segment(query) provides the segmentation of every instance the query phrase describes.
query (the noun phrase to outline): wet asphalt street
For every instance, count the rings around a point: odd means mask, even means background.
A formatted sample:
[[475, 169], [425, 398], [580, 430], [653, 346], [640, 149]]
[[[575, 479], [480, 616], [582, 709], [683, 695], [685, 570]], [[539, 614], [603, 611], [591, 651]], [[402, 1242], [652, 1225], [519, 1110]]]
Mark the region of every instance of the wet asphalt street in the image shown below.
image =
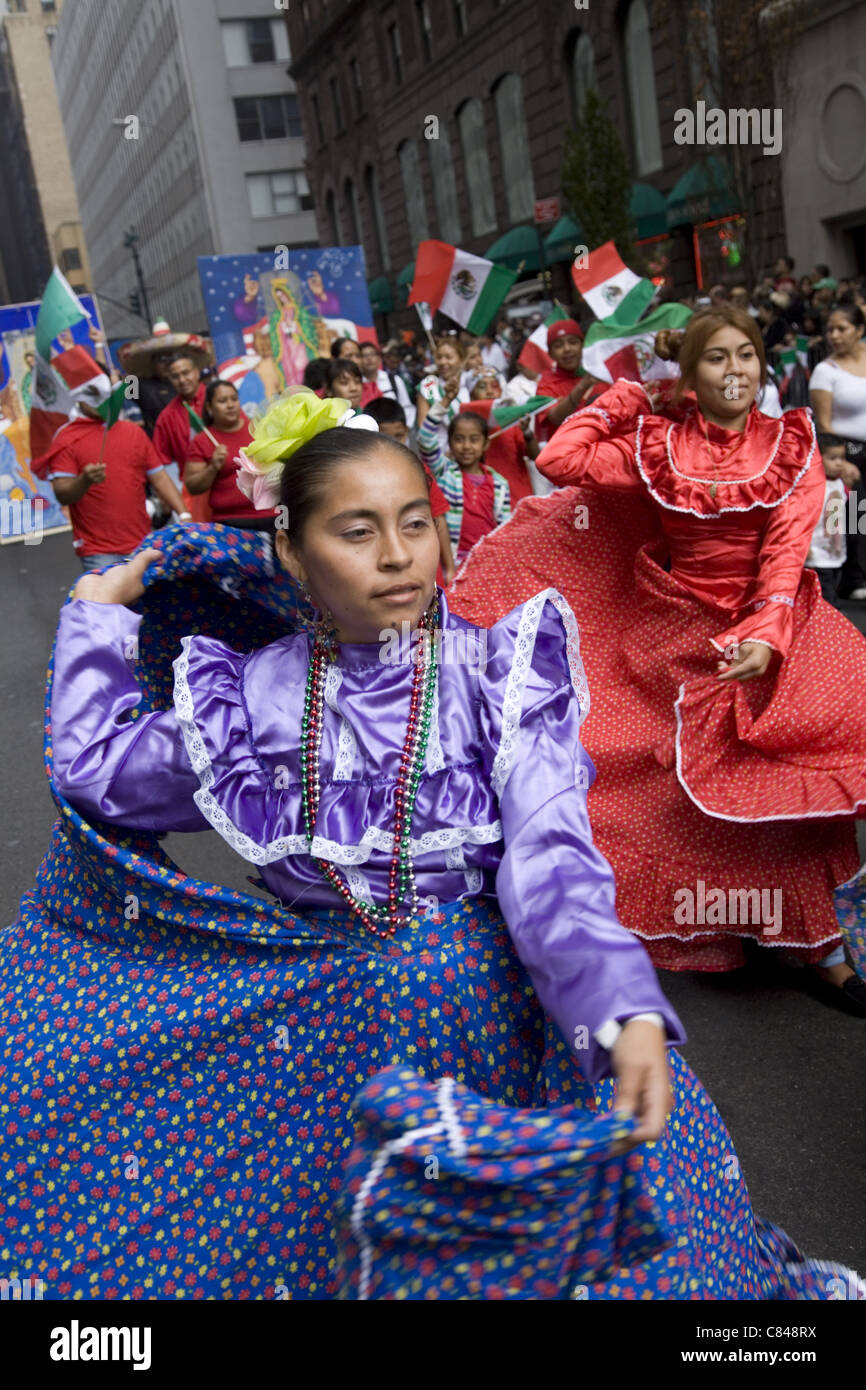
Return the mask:
[[[662, 984], [690, 1034], [684, 1055], [707, 1087], [728, 1125], [757, 1211], [782, 1226], [810, 1254], [845, 1262], [866, 1275], [866, 1021], [843, 1015], [813, 997], [802, 985], [807, 972], [782, 968], [767, 949], [747, 969], [730, 975], [662, 974]], [[0, 880], [0, 925], [14, 920], [20, 895], [31, 886], [55, 816], [42, 765], [42, 715], [45, 670], [62, 598], [80, 572], [68, 533], [44, 538], [40, 546], [0, 546], [0, 587], [4, 616], [0, 632], [0, 786], [2, 869]], [[247, 889], [246, 874], [255, 871], [236, 858], [213, 832], [194, 836], [170, 836], [163, 844], [185, 871]], [[846, 609], [861, 630], [866, 629], [866, 603]]]

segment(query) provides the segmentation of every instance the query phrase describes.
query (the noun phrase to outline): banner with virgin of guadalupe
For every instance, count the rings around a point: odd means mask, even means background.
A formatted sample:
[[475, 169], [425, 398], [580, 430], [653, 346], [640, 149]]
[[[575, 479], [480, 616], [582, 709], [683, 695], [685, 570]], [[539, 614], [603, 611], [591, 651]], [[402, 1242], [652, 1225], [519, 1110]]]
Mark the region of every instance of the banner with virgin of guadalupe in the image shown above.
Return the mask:
[[198, 257], [198, 267], [220, 378], [234, 382], [246, 411], [267, 401], [290, 385], [301, 384], [307, 364], [317, 357], [330, 358], [333, 340], [346, 336], [360, 342], [377, 340], [369, 297], [362, 246], [341, 247], [289, 249], [282, 247], [262, 253]]

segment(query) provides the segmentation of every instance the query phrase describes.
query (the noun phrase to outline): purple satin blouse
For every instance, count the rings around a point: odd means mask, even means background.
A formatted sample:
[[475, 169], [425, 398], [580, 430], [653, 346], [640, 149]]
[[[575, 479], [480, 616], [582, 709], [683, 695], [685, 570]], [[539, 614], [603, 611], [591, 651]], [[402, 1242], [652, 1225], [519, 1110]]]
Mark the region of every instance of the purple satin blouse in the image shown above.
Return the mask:
[[[313, 864], [313, 855], [337, 864], [355, 896], [386, 901], [396, 789], [414, 668], [407, 642], [341, 646], [326, 680], [319, 814], [312, 846], [304, 833], [300, 788], [300, 729], [311, 646], [307, 633], [292, 634], [246, 656], [206, 636], [186, 637], [175, 665], [175, 708], [128, 722], [139, 695], [134, 673], [140, 617], [124, 607], [74, 599], [60, 612], [52, 705], [55, 788], [87, 817], [153, 831], [213, 829], [247, 861], [257, 866], [269, 890], [293, 911], [344, 904]], [[595, 770], [580, 743], [579, 725], [589, 706], [574, 616], [561, 594], [549, 589], [523, 604], [486, 632], [450, 613], [444, 595], [436, 701], [412, 826], [412, 854], [418, 893], [429, 909], [469, 894], [494, 895], [538, 995], [591, 1082], [609, 1072], [608, 1054], [593, 1036], [606, 1023], [650, 1011], [662, 1014], [670, 1043], [684, 1041], [683, 1027], [662, 993], [644, 946], [617, 921], [612, 869], [593, 845], [585, 800]]]

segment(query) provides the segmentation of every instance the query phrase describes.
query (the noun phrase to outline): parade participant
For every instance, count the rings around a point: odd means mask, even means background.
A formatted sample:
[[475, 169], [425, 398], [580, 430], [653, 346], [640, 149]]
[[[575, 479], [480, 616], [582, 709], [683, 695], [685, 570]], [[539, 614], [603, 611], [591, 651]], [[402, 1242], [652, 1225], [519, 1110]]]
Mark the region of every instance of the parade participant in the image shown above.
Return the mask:
[[166, 507], [184, 520], [191, 519], [173, 482], [143, 430], [127, 421], [117, 420], [108, 430], [97, 409], [108, 399], [112, 384], [94, 359], [80, 346], [63, 353], [64, 362], [73, 359], [90, 380], [75, 392], [76, 400], [67, 423], [57, 432], [48, 451], [38, 459], [38, 474], [50, 480], [57, 501], [70, 509], [74, 548], [86, 572], [121, 562], [137, 548], [152, 529], [145, 503], [148, 484]]
[[547, 337], [548, 351], [553, 360], [553, 366], [543, 371], [536, 385], [536, 395], [556, 398], [556, 403], [547, 410], [539, 427], [543, 424], [543, 431], [539, 436], [545, 441], [550, 438], [561, 423], [571, 414], [607, 388], [589, 375], [580, 375], [582, 353], [583, 333], [578, 323], [572, 319], [561, 319], [549, 325]]
[[447, 425], [448, 453], [439, 445], [439, 431], [445, 420], [448, 409], [458, 392], [458, 379], [456, 375], [446, 383], [442, 400], [431, 406], [416, 438], [421, 459], [437, 480], [449, 504], [446, 520], [457, 567], [461, 564], [475, 543], [506, 520], [511, 514], [508, 483], [485, 464], [489, 433], [486, 417], [476, 412], [461, 412]]
[[348, 401], [354, 410], [361, 412], [364, 392], [364, 381], [360, 368], [352, 358], [337, 358], [332, 360], [329, 366], [326, 391], [329, 396]]
[[213, 521], [224, 524], [240, 521], [264, 522], [269, 514], [254, 507], [237, 486], [239, 451], [253, 443], [249, 423], [241, 409], [237, 389], [230, 383], [217, 379], [208, 383], [205, 394], [202, 417], [207, 430], [198, 432], [190, 445], [184, 473], [186, 487], [192, 496], [206, 495]]
[[535, 490], [525, 459], [537, 458], [539, 447], [534, 435], [529, 416], [503, 430], [491, 421], [491, 410], [501, 397], [501, 387], [496, 372], [489, 372], [482, 375], [471, 390], [469, 404], [461, 405], [461, 413], [474, 412], [482, 414], [488, 423], [488, 445], [484, 458], [485, 464], [508, 483], [511, 508], [524, 496], [532, 496]]
[[[124, 374], [138, 378], [138, 404], [145, 430], [152, 439], [160, 412], [175, 398], [176, 389], [170, 379], [170, 367], [175, 357], [182, 354], [189, 357], [199, 369], [213, 364], [213, 351], [209, 340], [193, 333], [173, 331], [166, 319], [158, 318], [154, 322], [149, 339], [131, 341], [120, 346], [117, 356]], [[179, 473], [175, 480], [179, 487], [180, 483]]]
[[846, 550], [847, 506], [848, 487], [854, 487], [860, 480], [859, 470], [847, 460], [845, 441], [831, 434], [820, 433], [817, 438], [826, 477], [823, 511], [814, 530], [805, 565], [817, 572], [824, 600], [838, 607], [837, 597]]
[[[416, 396], [417, 413], [416, 428], [420, 429], [432, 404], [444, 400], [447, 382], [456, 374], [460, 374], [465, 368], [466, 348], [456, 335], [444, 335], [434, 340], [436, 375], [428, 374], [421, 379]], [[439, 445], [444, 449], [447, 445], [447, 427], [460, 410], [460, 404], [469, 400], [468, 390], [461, 384], [456, 396], [451, 397], [438, 432]]]
[[[174, 358], [169, 368], [169, 378], [176, 397], [159, 413], [153, 433], [154, 448], [178, 487], [182, 488], [184, 467], [190, 444], [196, 431], [191, 412], [200, 418], [204, 403], [206, 385], [201, 379], [200, 369], [194, 358], [181, 351]], [[210, 519], [210, 512], [205, 497], [195, 497], [187, 492], [184, 496], [185, 507], [196, 521], [205, 522]]]
[[[754, 1219], [730, 1139], [707, 1094], [674, 1051], [683, 1029], [660, 989], [643, 947], [616, 920], [614, 878], [592, 841], [585, 800], [592, 769], [579, 740], [587, 699], [573, 614], [555, 590], [540, 593], [486, 633], [453, 616], [434, 582], [438, 551], [419, 461], [392, 439], [333, 426], [341, 406], [302, 393], [257, 420], [251, 454], [289, 526], [276, 534], [280, 569], [262, 592], [270, 557], [229, 540], [234, 593], [223, 588], [221, 528], [208, 528], [191, 549], [172, 537], [104, 576], [82, 580], [62, 612], [54, 654], [48, 763], [63, 811], [39, 886], [0, 943], [0, 1011], [14, 1032], [16, 1067], [0, 1073], [0, 1110], [22, 1117], [0, 1135], [4, 1271], [42, 1278], [60, 1299], [329, 1298], [337, 1289], [334, 1204], [353, 1131], [352, 1096], [409, 1066], [464, 1118], [467, 1087], [480, 1115], [494, 1107], [531, 1107], [560, 1140], [565, 1114], [536, 1110], [559, 1093], [577, 1127], [568, 1187], [553, 1186], [548, 1220], [555, 1221], [557, 1195], [596, 1218], [598, 1199], [615, 1208], [610, 1227], [572, 1226], [567, 1270], [608, 1246], [608, 1297], [821, 1298], [839, 1268], [804, 1260], [779, 1231]], [[182, 876], [157, 843], [160, 833], [209, 828], [258, 871], [275, 904]], [[175, 664], [175, 710], [164, 709], [161, 665], [172, 656], [172, 583], [192, 574], [241, 610], [233, 622], [240, 650], [214, 635], [186, 635]], [[263, 642], [250, 610], [303, 585], [319, 614], [313, 627]], [[180, 583], [184, 622], [219, 621], [220, 606]], [[107, 1200], [106, 1175], [122, 1157], [135, 1197]], [[578, 1160], [591, 1134], [606, 1186], [602, 1194]], [[418, 1266], [419, 1298], [438, 1286], [438, 1259]], [[390, 1092], [392, 1114], [416, 1094], [409, 1083]], [[508, 1269], [512, 1233], [508, 1228], [493, 1264]], [[558, 1296], [519, 1284], [525, 1272], [514, 1268], [518, 1297]]]
[[368, 342], [361, 345], [361, 369], [365, 379], [363, 403], [364, 407], [378, 395], [371, 388], [376, 387], [379, 395], [392, 398], [400, 407], [404, 421], [410, 430], [415, 426], [416, 411], [402, 377], [393, 369], [384, 367], [382, 353], [376, 344]]
[[[424, 465], [428, 480], [431, 510], [440, 545], [440, 568], [436, 581], [447, 586], [454, 577], [455, 569], [453, 552], [446, 519], [449, 509], [449, 504], [429, 469]], [[392, 438], [409, 447], [410, 431], [402, 409], [393, 398], [384, 395], [369, 404], [363, 411], [377, 423], [379, 432]]]
[[341, 358], [352, 360], [360, 369], [361, 361], [360, 345], [353, 339], [348, 337], [338, 337], [331, 343], [331, 357], [335, 359]]
[[[827, 319], [826, 330], [829, 355], [813, 368], [809, 381], [809, 394], [818, 430], [846, 439], [848, 459], [860, 468], [861, 480], [856, 486], [857, 506], [866, 500], [866, 417], [866, 318], [855, 303], [841, 303], [834, 306]], [[858, 601], [866, 599], [866, 540], [858, 527], [847, 529], [847, 554], [839, 585], [838, 596]]]
[[620, 381], [593, 405], [577, 413], [540, 454], [537, 466], [564, 491], [522, 502], [510, 524], [480, 544], [454, 586], [453, 605], [474, 622], [492, 622], [542, 583], [554, 583], [573, 603], [583, 630], [590, 677], [598, 694], [587, 745], [600, 774], [590, 800], [596, 837], [615, 869], [621, 920], [646, 943], [655, 964], [673, 969], [722, 971], [743, 965], [742, 937], [789, 951], [819, 971], [818, 991], [851, 1011], [866, 1015], [866, 988], [844, 959], [832, 888], [853, 876], [859, 864], [853, 818], [866, 802], [866, 725], [859, 688], [866, 679], [866, 640], [822, 599], [817, 577], [802, 568], [823, 503], [825, 482], [808, 410], [790, 410], [779, 421], [761, 415], [753, 403], [767, 372], [760, 331], [749, 314], [721, 307], [695, 314], [682, 339], [659, 334], [656, 351], [679, 355], [682, 376], [661, 409], [640, 384]]

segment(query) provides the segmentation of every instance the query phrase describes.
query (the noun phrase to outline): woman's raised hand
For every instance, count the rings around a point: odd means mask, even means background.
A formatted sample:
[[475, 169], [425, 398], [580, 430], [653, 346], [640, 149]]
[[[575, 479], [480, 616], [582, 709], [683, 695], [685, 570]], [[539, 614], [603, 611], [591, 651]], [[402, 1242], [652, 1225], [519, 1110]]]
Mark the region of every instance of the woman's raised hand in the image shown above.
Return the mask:
[[660, 1137], [672, 1105], [672, 1100], [664, 1031], [654, 1022], [637, 1019], [625, 1023], [612, 1049], [611, 1060], [617, 1084], [614, 1108], [634, 1116], [638, 1125], [631, 1136], [617, 1146], [617, 1152], [623, 1152], [640, 1144]]
[[151, 547], [137, 555], [130, 561], [122, 565], [114, 566], [103, 575], [85, 574], [76, 584], [73, 597], [99, 603], [126, 605], [144, 594], [143, 576], [146, 569], [163, 553], [158, 549]]

